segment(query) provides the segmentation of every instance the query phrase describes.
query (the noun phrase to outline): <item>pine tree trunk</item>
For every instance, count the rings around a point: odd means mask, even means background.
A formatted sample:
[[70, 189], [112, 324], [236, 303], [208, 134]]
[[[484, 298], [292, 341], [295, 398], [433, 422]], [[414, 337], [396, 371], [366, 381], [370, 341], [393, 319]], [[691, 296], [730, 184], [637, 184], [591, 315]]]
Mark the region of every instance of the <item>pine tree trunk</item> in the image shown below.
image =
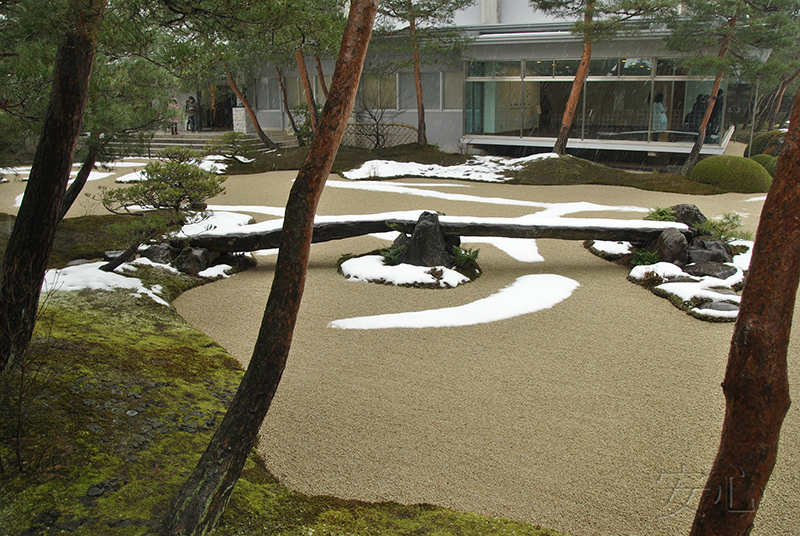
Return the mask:
[[41, 287], [52, 247], [61, 204], [65, 192], [88, 95], [89, 82], [96, 48], [95, 33], [105, 7], [105, 0], [94, 0], [85, 8], [80, 10], [81, 20], [77, 22], [75, 31], [67, 35], [59, 47], [56, 58], [52, 90], [40, 141], [35, 154], [29, 179], [15, 225], [9, 239], [3, 260], [0, 287], [0, 371], [12, 366], [24, 356], [30, 342], [36, 318]]
[[328, 88], [325, 79], [322, 66], [321, 61], [319, 56], [315, 56], [316, 67], [320, 81], [320, 84], [323, 95], [327, 101], [328, 95]]
[[425, 112], [421, 79], [420, 64], [420, 57], [418, 39], [418, 35], [416, 29], [416, 22], [412, 10], [413, 8], [411, 0], [408, 1], [409, 19], [409, 30], [411, 37], [413, 52], [413, 65], [418, 118], [418, 143], [424, 145], [428, 145], [425, 118]]
[[[708, 103], [704, 116], [699, 128], [697, 138], [691, 150], [689, 155], [681, 168], [681, 174], [685, 176], [689, 175], [694, 167], [698, 163], [700, 156], [700, 152], [704, 144], [708, 124], [716, 102], [724, 71], [721, 67], [716, 74], [710, 99]], [[721, 60], [726, 56], [729, 46], [734, 34], [737, 22], [737, 16], [734, 16], [728, 23], [729, 29], [720, 47], [718, 58]]]
[[226, 63], [220, 60], [221, 64], [225, 70], [226, 77], [231, 88], [239, 100], [243, 105], [256, 131], [259, 138], [265, 145], [268, 149], [273, 150], [278, 149], [278, 145], [269, 138], [262, 129], [255, 113], [246, 96], [237, 86], [231, 72]]
[[271, 290], [249, 367], [224, 418], [190, 478], [175, 497], [157, 532], [162, 535], [202, 535], [213, 529], [221, 516], [255, 442], [284, 370], [303, 291], [310, 251], [314, 218], [318, 202], [335, 157], [353, 105], [379, 0], [351, 0], [351, 7], [327, 105], [308, 155], [299, 172], [288, 199], [281, 243]]
[[595, 1], [588, 1], [584, 13], [584, 22], [588, 28], [584, 31], [584, 46], [580, 63], [577, 70], [563, 116], [561, 125], [558, 136], [554, 145], [553, 152], [559, 155], [564, 155], [566, 152], [566, 147], [567, 143], [579, 100], [588, 71], [589, 64], [591, 59], [593, 44], [593, 38], [590, 32], [589, 27], [593, 21], [594, 5]]
[[795, 99], [790, 127], [771, 188], [763, 207], [746, 285], [742, 294], [740, 311], [734, 329], [723, 388], [726, 401], [726, 410], [720, 446], [699, 504], [691, 532], [691, 536], [745, 536], [750, 533], [756, 513], [777, 458], [780, 429], [790, 404], [787, 364], [787, 353], [800, 271], [800, 190], [797, 186], [797, 178], [800, 174], [800, 98]]
[[297, 63], [309, 110], [309, 114], [313, 131], [316, 132], [317, 128], [317, 109], [313, 91], [310, 82], [302, 48], [298, 48], [295, 53]]
[[290, 109], [288, 103], [287, 95], [282, 75], [279, 68], [276, 65], [275, 67], [281, 92], [284, 108], [289, 119], [293, 131], [297, 136], [299, 132], [295, 123]]
[[87, 155], [74, 181], [70, 184], [62, 201], [59, 213], [58, 222], [62, 220], [76, 200], [86, 183], [90, 174], [93, 169], [100, 151], [100, 139], [94, 139], [90, 145]]

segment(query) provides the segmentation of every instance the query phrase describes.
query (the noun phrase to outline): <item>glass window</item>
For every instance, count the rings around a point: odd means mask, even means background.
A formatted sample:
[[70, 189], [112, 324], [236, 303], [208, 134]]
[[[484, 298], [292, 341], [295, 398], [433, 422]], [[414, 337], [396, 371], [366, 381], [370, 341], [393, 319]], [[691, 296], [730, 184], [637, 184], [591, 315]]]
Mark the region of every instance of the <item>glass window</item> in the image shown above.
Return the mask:
[[580, 59], [576, 59], [572, 60], [554, 60], [554, 72], [555, 76], [574, 76], [580, 63]]
[[656, 60], [657, 72], [657, 76], [674, 76], [688, 75], [688, 69], [683, 64], [681, 59], [666, 59], [660, 58]]
[[362, 76], [361, 85], [362, 89], [360, 97], [360, 106], [370, 109], [396, 109], [397, 105], [397, 95], [395, 77], [394, 75], [384, 75], [366, 74]]
[[470, 62], [468, 65], [468, 77], [489, 77], [493, 75], [493, 69], [492, 62]]
[[619, 60], [615, 58], [616, 59], [594, 59], [590, 60], [588, 75], [591, 76], [617, 76], [619, 73]]
[[[539, 82], [532, 82], [526, 81], [525, 86], [526, 112], [524, 116], [523, 132], [524, 136], [543, 137], [556, 137], [560, 128], [561, 121], [571, 89], [572, 82], [557, 82], [553, 81]], [[579, 108], [574, 125], [578, 125], [580, 110]], [[573, 131], [578, 135], [580, 131]]]
[[652, 72], [652, 58], [627, 58], [621, 60], [621, 74], [628, 76], [650, 76]]
[[586, 112], [584, 125], [586, 138], [617, 140], [648, 140], [651, 112], [651, 81], [620, 81], [600, 81], [588, 82], [586, 88]]
[[[423, 98], [423, 104], [426, 110], [440, 110], [440, 95], [439, 72], [435, 73], [421, 73], [421, 78]], [[416, 109], [417, 105], [416, 100], [416, 91], [414, 73], [400, 73], [400, 109]]]
[[453, 109], [462, 110], [464, 103], [464, 95], [463, 72], [444, 72], [444, 109]]
[[298, 77], [285, 77], [284, 80], [287, 101], [289, 108], [293, 108], [299, 105], [300, 101], [300, 94], [301, 86]]
[[541, 76], [553, 77], [553, 60], [527, 60], [525, 64], [525, 71], [526, 77]]
[[521, 77], [521, 61], [508, 62], [504, 62], [496, 61], [494, 64], [494, 77]]
[[259, 78], [256, 82], [256, 101], [255, 103], [256, 109], [269, 110], [280, 110], [281, 97], [279, 84], [277, 78]]
[[523, 99], [522, 88], [522, 82], [498, 81], [496, 82], [469, 82], [467, 90], [468, 109], [467, 114], [467, 134], [491, 134], [519, 136], [522, 125]]

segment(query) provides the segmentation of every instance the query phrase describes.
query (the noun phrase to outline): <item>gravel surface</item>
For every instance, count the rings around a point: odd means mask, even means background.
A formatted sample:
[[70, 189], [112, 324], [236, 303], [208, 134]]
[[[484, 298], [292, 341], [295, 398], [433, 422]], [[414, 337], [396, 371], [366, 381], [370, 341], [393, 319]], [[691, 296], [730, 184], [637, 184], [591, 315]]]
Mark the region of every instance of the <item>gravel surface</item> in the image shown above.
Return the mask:
[[[263, 427], [259, 447], [272, 473], [299, 492], [373, 501], [422, 502], [529, 522], [575, 535], [670, 535], [687, 533], [717, 447], [725, 408], [721, 387], [733, 325], [698, 321], [626, 279], [627, 269], [594, 257], [577, 242], [540, 240], [537, 245], [546, 262], [522, 264], [490, 245], [478, 244], [483, 277], [453, 290], [422, 290], [349, 282], [336, 273], [336, 261], [342, 253], [363, 253], [386, 243], [375, 238], [363, 237], [314, 245], [305, 294], [286, 371]], [[548, 310], [498, 322], [467, 327], [362, 331], [327, 328], [330, 321], [349, 317], [456, 306], [486, 297], [520, 277], [532, 273], [552, 273], [572, 278], [580, 284], [571, 297]], [[210, 335], [245, 365], [249, 360], [270, 286], [275, 257], [260, 257], [257, 268], [183, 294], [174, 305], [188, 321]], [[697, 204], [709, 218], [736, 211], [745, 214], [745, 226], [754, 231], [762, 204], [749, 195], [687, 196], [604, 186], [534, 187], [444, 181], [422, 189], [553, 203], [583, 201], [607, 205], [664, 206], [685, 202]], [[796, 450], [800, 426], [796, 407], [785, 418], [778, 461], [757, 517], [753, 535], [796, 534], [800, 521], [800, 470]], [[521, 216], [535, 209], [331, 188], [324, 191], [318, 213], [327, 215], [425, 209], [466, 216]], [[284, 206], [294, 171], [229, 178], [225, 193], [211, 204]], [[585, 217], [642, 218], [635, 212], [580, 213]], [[12, 199], [22, 188], [14, 182], [0, 186], [0, 200]], [[792, 342], [789, 355], [791, 371], [799, 365], [798, 343]], [[71, 216], [102, 210], [85, 204], [72, 210]], [[405, 179], [397, 182], [431, 185], [435, 181]], [[797, 375], [791, 376], [791, 388], [798, 393]], [[109, 181], [90, 182], [89, 191]]]

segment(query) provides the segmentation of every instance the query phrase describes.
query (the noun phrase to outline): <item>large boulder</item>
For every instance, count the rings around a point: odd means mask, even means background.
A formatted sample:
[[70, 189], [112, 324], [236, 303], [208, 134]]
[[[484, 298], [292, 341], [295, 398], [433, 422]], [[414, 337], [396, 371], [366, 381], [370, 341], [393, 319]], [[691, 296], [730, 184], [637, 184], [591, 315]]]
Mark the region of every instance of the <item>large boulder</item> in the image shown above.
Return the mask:
[[175, 268], [184, 273], [195, 275], [207, 269], [216, 259], [220, 255], [217, 253], [213, 253], [204, 248], [199, 248], [185, 247], [175, 260], [173, 264]]
[[430, 212], [424, 212], [420, 216], [412, 234], [407, 248], [402, 257], [401, 262], [419, 266], [443, 266], [452, 262], [452, 256], [447, 252], [445, 240], [440, 227], [438, 214]]
[[692, 228], [708, 220], [702, 213], [696, 205], [692, 204], [678, 204], [670, 207], [674, 215], [676, 223], [677, 222], [683, 223]]
[[728, 263], [732, 261], [732, 250], [729, 244], [719, 240], [696, 238], [692, 242], [688, 249], [688, 262], [691, 263], [717, 262], [722, 263]]
[[679, 266], [683, 266], [687, 263], [688, 257], [688, 243], [686, 237], [678, 230], [674, 228], [670, 228], [663, 231], [659, 236], [657, 253], [659, 262], [673, 263]]
[[164, 264], [170, 264], [177, 256], [180, 251], [166, 243], [159, 243], [152, 245], [145, 249], [140, 251], [140, 256], [146, 258], [155, 263]]

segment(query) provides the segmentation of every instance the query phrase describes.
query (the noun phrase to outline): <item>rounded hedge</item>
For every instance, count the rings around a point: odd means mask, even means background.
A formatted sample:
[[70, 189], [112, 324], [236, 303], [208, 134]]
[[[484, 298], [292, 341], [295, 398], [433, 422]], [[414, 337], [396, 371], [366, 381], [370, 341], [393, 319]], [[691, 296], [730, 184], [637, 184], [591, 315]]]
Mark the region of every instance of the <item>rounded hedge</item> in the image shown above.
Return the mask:
[[778, 157], [766, 154], [758, 154], [751, 157], [750, 158], [758, 163], [763, 166], [770, 175], [773, 179], [775, 176], [776, 169]]
[[773, 130], [756, 135], [745, 153], [751, 156], [759, 154], [777, 155], [781, 149], [785, 136], [785, 132], [778, 130]]
[[737, 156], [720, 155], [709, 157], [699, 162], [693, 169], [689, 178], [696, 182], [714, 185], [727, 192], [746, 193], [767, 193], [773, 179], [763, 166], [751, 159]]

